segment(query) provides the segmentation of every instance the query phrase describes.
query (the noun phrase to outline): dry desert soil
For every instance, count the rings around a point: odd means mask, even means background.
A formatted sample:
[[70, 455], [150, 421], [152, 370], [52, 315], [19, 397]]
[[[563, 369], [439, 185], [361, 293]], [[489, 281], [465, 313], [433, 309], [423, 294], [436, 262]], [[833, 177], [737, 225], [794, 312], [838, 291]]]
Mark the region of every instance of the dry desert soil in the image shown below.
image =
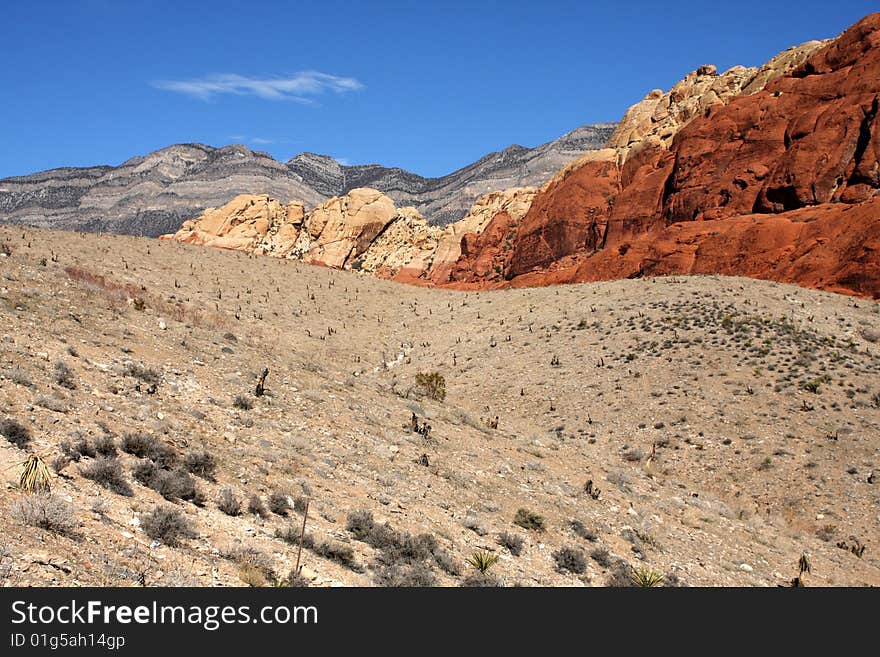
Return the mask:
[[[807, 587], [880, 585], [880, 461], [880, 306], [872, 301], [749, 279], [717, 277], [672, 277], [477, 293], [419, 288], [277, 259], [132, 237], [56, 232], [5, 226], [0, 229], [0, 414], [0, 585], [198, 586], [291, 585], [330, 586], [498, 584], [508, 586], [623, 585], [656, 572], [667, 586], [773, 586], [791, 583], [803, 553], [808, 555]], [[22, 464], [30, 453], [52, 465], [51, 496], [27, 494], [18, 488]], [[309, 506], [300, 578], [293, 577], [306, 502]], [[446, 392], [417, 384], [417, 375], [437, 372]], [[498, 559], [483, 576], [471, 562], [475, 553]], [[269, 368], [264, 396], [253, 394], [262, 368]], [[411, 432], [412, 415], [431, 432]]]

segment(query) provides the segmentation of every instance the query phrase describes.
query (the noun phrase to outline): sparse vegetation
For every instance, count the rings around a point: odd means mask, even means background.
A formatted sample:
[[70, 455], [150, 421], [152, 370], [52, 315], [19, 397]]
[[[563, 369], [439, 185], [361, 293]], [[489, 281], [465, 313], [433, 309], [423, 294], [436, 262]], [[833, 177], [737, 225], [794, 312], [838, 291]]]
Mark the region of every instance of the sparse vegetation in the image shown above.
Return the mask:
[[38, 493], [24, 496], [11, 504], [10, 513], [13, 518], [25, 525], [35, 527], [59, 534], [73, 534], [77, 526], [74, 508], [58, 496], [50, 493]]
[[268, 581], [273, 581], [275, 576], [273, 560], [264, 552], [252, 546], [246, 546], [238, 544], [221, 552], [222, 556], [237, 564], [241, 567], [240, 574], [242, 581], [252, 586], [262, 586]]
[[499, 545], [505, 547], [514, 556], [519, 556], [523, 550], [524, 540], [522, 537], [506, 532], [504, 532], [499, 535], [498, 540]]
[[499, 558], [498, 555], [487, 550], [479, 550], [472, 553], [466, 561], [470, 565], [476, 569], [482, 574], [487, 573], [490, 568], [497, 563]]
[[20, 449], [25, 449], [31, 440], [31, 435], [29, 430], [25, 426], [13, 419], [9, 418], [5, 418], [0, 423], [0, 433], [5, 437], [7, 441], [13, 444]]
[[662, 574], [644, 566], [636, 569], [633, 569], [631, 577], [634, 584], [639, 587], [656, 587], [662, 585], [664, 578]]
[[173, 507], [158, 505], [150, 513], [141, 518], [141, 526], [150, 538], [160, 541], [172, 547], [179, 545], [182, 539], [189, 538], [195, 538], [197, 534], [192, 523], [180, 510]]
[[572, 547], [563, 547], [554, 552], [552, 556], [555, 562], [557, 570], [561, 572], [570, 572], [576, 574], [583, 574], [586, 570], [587, 562], [584, 552], [580, 548]]
[[251, 410], [253, 407], [253, 401], [248, 397], [244, 395], [240, 394], [235, 396], [233, 402], [233, 406], [237, 409], [247, 411]]
[[474, 572], [469, 575], [462, 581], [461, 586], [465, 588], [478, 587], [487, 587], [494, 588], [503, 586], [501, 582], [496, 578], [494, 574], [485, 572]]
[[42, 459], [38, 456], [32, 454], [25, 460], [19, 482], [19, 489], [28, 493], [48, 493], [51, 487], [50, 480], [51, 476], [48, 469]]
[[114, 457], [101, 457], [92, 461], [86, 465], [80, 467], [80, 475], [93, 481], [113, 492], [123, 496], [132, 496], [133, 492], [123, 473], [122, 464]]
[[232, 516], [237, 516], [241, 514], [242, 508], [242, 504], [240, 500], [233, 489], [229, 487], [225, 487], [220, 492], [217, 504], [220, 510], [227, 515]]
[[288, 515], [291, 508], [288, 495], [281, 491], [275, 491], [270, 494], [268, 501], [268, 507], [271, 512], [283, 517]]
[[611, 566], [613, 562], [612, 556], [609, 550], [603, 545], [592, 550], [590, 553], [591, 558], [598, 564], [604, 568], [607, 568]]
[[163, 443], [156, 437], [143, 433], [130, 433], [123, 436], [120, 448], [125, 452], [140, 458], [146, 458], [151, 460], [158, 466], [162, 468], [170, 468], [177, 464], [177, 456], [173, 449]]
[[184, 465], [190, 473], [203, 479], [210, 481], [214, 480], [217, 467], [217, 460], [215, 456], [206, 449], [189, 451], [184, 458]]
[[269, 512], [259, 495], [254, 494], [250, 496], [248, 503], [248, 513], [264, 518], [269, 517]]
[[524, 508], [520, 508], [516, 513], [513, 523], [530, 531], [544, 532], [546, 530], [544, 517], [534, 512]]
[[112, 435], [105, 434], [94, 439], [94, 448], [96, 453], [102, 456], [109, 457], [117, 456], [117, 448]]
[[580, 537], [592, 542], [598, 541], [599, 536], [595, 531], [586, 527], [580, 520], [571, 520], [570, 527], [573, 533]]
[[124, 371], [125, 375], [135, 378], [151, 386], [157, 386], [161, 383], [162, 377], [161, 372], [133, 361], [127, 361], [124, 366]]
[[456, 563], [446, 551], [440, 547], [435, 538], [428, 534], [413, 535], [395, 530], [387, 524], [376, 524], [370, 511], [356, 511], [349, 514], [346, 527], [356, 540], [363, 541], [381, 552], [374, 564], [374, 581], [381, 586], [432, 586], [435, 579], [428, 561], [432, 561], [450, 575], [458, 575], [460, 571]]
[[75, 375], [72, 369], [62, 360], [59, 360], [54, 363], [54, 378], [56, 383], [61, 386], [72, 390], [76, 388]]
[[437, 371], [426, 373], [418, 373], [415, 378], [416, 388], [419, 393], [433, 400], [442, 402], [446, 396], [446, 383], [445, 378]]

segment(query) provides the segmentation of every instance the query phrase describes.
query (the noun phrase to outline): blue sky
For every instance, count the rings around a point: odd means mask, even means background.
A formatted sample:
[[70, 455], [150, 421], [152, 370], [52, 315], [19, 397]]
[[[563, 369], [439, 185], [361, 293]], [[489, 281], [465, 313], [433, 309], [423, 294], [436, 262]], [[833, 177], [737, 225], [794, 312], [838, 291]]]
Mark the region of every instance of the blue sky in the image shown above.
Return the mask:
[[4, 0], [0, 68], [0, 177], [25, 174], [52, 167], [113, 164], [177, 142], [242, 143], [285, 160], [304, 150], [327, 154], [349, 163], [381, 163], [436, 177], [513, 143], [534, 147], [583, 124], [616, 120], [649, 90], [668, 87], [704, 62], [723, 70], [735, 64], [758, 65], [785, 48], [810, 39], [832, 37], [877, 7], [877, 3], [857, 0], [781, 2], [776, 0], [725, 2], [445, 2], [189, 2], [185, 0]]

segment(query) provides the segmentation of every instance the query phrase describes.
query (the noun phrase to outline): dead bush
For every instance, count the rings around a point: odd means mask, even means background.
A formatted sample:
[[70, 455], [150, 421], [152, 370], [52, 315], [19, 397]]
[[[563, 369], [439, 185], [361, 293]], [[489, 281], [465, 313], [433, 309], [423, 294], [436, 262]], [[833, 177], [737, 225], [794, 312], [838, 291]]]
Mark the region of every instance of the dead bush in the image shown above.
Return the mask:
[[58, 496], [50, 493], [40, 493], [23, 496], [12, 504], [10, 511], [12, 517], [23, 524], [28, 526], [40, 528], [54, 533], [70, 535], [74, 533], [77, 526], [74, 508], [68, 503]]

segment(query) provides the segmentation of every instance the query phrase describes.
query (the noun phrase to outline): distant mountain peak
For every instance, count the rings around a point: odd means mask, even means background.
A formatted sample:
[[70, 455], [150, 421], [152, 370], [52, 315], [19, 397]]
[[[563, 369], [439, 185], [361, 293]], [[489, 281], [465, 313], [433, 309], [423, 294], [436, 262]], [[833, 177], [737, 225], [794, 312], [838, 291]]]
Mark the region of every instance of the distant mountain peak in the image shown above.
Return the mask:
[[0, 180], [0, 222], [61, 229], [96, 231], [153, 236], [177, 230], [183, 221], [200, 215], [206, 208], [223, 206], [239, 194], [267, 194], [284, 202], [299, 200], [311, 207], [357, 188], [372, 187], [389, 195], [398, 206], [414, 206], [431, 224], [444, 225], [463, 217], [478, 195], [492, 190], [525, 186], [540, 186], [561, 167], [589, 150], [602, 147], [611, 136], [615, 123], [580, 127], [558, 139], [532, 149], [514, 143], [443, 177], [429, 178], [398, 168], [376, 164], [345, 166], [330, 156], [305, 151], [282, 163], [269, 154], [238, 143], [215, 147], [200, 143], [173, 144], [144, 155], [133, 157], [116, 167], [63, 168]]

